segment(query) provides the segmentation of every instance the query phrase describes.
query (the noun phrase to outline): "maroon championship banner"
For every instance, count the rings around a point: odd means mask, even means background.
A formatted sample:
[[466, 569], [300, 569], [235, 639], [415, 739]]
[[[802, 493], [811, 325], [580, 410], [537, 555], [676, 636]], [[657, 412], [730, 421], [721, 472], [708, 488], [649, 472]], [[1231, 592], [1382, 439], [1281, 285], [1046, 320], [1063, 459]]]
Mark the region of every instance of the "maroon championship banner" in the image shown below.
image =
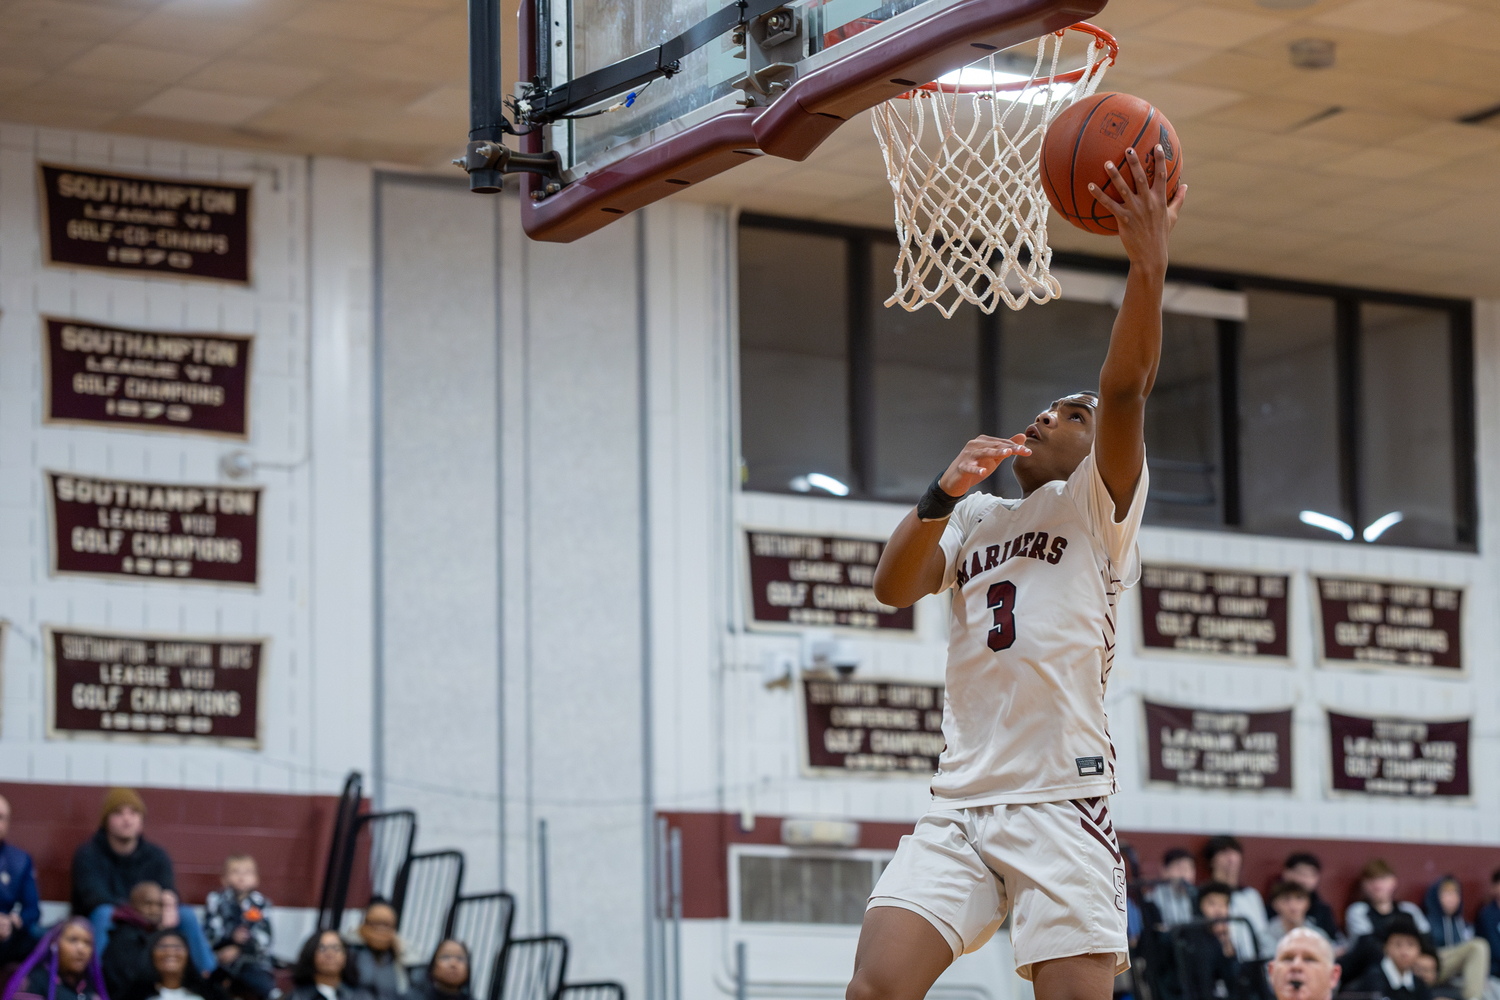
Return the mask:
[[915, 613], [912, 607], [900, 609], [880, 604], [873, 592], [873, 575], [885, 543], [877, 540], [747, 530], [751, 606], [750, 625], [840, 627], [866, 630], [915, 632]]
[[140, 635], [44, 626], [48, 689], [47, 736], [52, 738], [76, 735], [154, 737], [256, 747], [260, 744], [258, 706], [266, 640]]
[[1336, 791], [1400, 797], [1467, 797], [1470, 793], [1470, 720], [1440, 721], [1382, 718], [1365, 718], [1340, 714], [1327, 712], [1330, 744], [1332, 788]]
[[251, 336], [147, 331], [45, 316], [43, 322], [46, 397], [44, 419], [47, 423], [85, 423], [204, 433], [241, 439], [247, 438]]
[[1284, 574], [1259, 574], [1223, 569], [1144, 565], [1141, 580], [1141, 645], [1147, 649], [1171, 649], [1199, 654], [1284, 658], [1288, 657], [1288, 576]]
[[1149, 781], [1186, 787], [1215, 790], [1292, 789], [1292, 709], [1257, 712], [1214, 710], [1166, 705], [1143, 701], [1149, 758]]
[[1461, 645], [1463, 590], [1414, 583], [1326, 578], [1315, 578], [1322, 624], [1322, 656], [1325, 661], [1342, 660], [1377, 665], [1414, 666], [1461, 670], [1463, 666]]
[[52, 264], [211, 279], [246, 284], [250, 283], [250, 186], [111, 173], [39, 164], [43, 196], [47, 261]]
[[805, 773], [812, 775], [897, 775], [929, 777], [936, 772], [945, 741], [942, 732], [944, 685], [913, 682], [804, 677], [801, 681], [805, 724]]
[[45, 477], [52, 516], [52, 573], [119, 577], [188, 580], [251, 585], [258, 584], [259, 488], [234, 488], [120, 481], [46, 472]]

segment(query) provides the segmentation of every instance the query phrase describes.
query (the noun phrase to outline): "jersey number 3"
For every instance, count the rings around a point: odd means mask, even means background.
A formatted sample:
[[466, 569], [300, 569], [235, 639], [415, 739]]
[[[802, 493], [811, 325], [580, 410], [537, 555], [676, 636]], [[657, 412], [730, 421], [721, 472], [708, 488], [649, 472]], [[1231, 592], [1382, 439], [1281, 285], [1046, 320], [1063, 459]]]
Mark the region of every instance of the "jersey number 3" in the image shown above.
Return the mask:
[[1010, 648], [1016, 637], [1014, 610], [1016, 591], [1015, 585], [1008, 580], [992, 584], [987, 593], [987, 603], [993, 614], [993, 628], [988, 632], [987, 643], [989, 648], [997, 652]]

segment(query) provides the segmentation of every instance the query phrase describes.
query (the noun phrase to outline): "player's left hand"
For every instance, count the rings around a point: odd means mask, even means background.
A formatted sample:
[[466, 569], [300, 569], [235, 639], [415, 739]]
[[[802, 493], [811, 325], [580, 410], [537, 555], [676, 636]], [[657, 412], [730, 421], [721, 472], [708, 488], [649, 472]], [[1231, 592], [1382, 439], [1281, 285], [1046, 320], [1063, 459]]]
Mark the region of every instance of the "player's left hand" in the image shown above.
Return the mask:
[[[1135, 149], [1126, 150], [1126, 161], [1134, 183], [1127, 183], [1113, 162], [1106, 162], [1105, 169], [1122, 201], [1117, 201], [1092, 183], [1089, 187], [1092, 194], [1117, 220], [1120, 239], [1132, 263], [1165, 267], [1169, 234], [1176, 223], [1187, 189], [1186, 183], [1179, 183], [1175, 195], [1168, 200], [1165, 169], [1156, 168], [1154, 180], [1149, 181]], [[1158, 144], [1154, 152], [1157, 165], [1165, 164], [1164, 150]]]

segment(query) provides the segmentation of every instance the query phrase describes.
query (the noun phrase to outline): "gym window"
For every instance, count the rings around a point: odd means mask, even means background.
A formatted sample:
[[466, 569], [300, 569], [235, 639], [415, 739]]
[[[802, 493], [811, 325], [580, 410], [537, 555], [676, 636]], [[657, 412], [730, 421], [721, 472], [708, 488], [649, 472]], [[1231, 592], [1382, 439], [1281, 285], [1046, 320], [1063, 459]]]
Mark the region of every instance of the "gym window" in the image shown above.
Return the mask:
[[736, 845], [731, 848], [733, 911], [741, 923], [818, 924], [858, 927], [862, 921], [867, 901], [880, 875], [891, 856], [891, 852], [864, 850], [797, 850], [772, 846]]
[[[1180, 292], [1164, 312], [1163, 359], [1147, 412], [1146, 444], [1152, 480], [1147, 523], [1326, 540], [1473, 551], [1476, 547], [1471, 303], [1175, 268], [1167, 279]], [[746, 214], [740, 218], [740, 383], [743, 478], [747, 490], [911, 503], [968, 438], [1021, 431], [1047, 402], [1068, 391], [1095, 387], [1117, 309], [1104, 291], [988, 316], [967, 305], [946, 320], [934, 310], [885, 309], [897, 247], [891, 233]], [[1076, 275], [1070, 289], [1119, 287], [1125, 262], [1057, 252], [1052, 267]], [[982, 488], [1015, 496], [1018, 488], [1005, 466]]]

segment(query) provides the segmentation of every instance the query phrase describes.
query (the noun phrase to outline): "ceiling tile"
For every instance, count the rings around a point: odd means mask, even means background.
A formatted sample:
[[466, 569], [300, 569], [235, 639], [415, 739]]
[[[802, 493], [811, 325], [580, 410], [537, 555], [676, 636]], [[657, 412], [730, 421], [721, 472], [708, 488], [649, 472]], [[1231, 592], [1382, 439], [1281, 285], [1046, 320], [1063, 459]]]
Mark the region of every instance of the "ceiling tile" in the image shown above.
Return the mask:
[[1142, 26], [1172, 14], [1191, 4], [1194, 0], [1132, 0], [1128, 3], [1115, 3], [1108, 6], [1092, 21], [1118, 36], [1134, 32]]
[[6, 104], [12, 107], [32, 101], [48, 104], [69, 102], [116, 114], [134, 107], [160, 89], [157, 84], [134, 81], [109, 80], [79, 76], [62, 76], [48, 79], [25, 90], [19, 91], [6, 99]]
[[61, 69], [92, 48], [95, 43], [85, 39], [62, 37], [31, 36], [20, 38], [0, 37], [0, 65], [19, 70], [32, 70], [44, 73], [51, 73]]
[[290, 30], [319, 35], [363, 41], [393, 41], [416, 29], [429, 20], [431, 15], [425, 11], [336, 0], [313, 0], [304, 11], [286, 22], [286, 27]]
[[432, 88], [428, 83], [346, 73], [331, 77], [315, 85], [302, 94], [302, 100], [332, 106], [343, 106], [376, 110], [403, 108], [431, 92]]
[[257, 60], [237, 58], [222, 58], [211, 63], [198, 72], [184, 79], [181, 85], [194, 88], [278, 99], [290, 97], [325, 79], [329, 71], [276, 64]]
[[102, 40], [121, 30], [142, 16], [142, 11], [121, 6], [92, 3], [69, 2], [65, 0], [23, 0], [0, 7], [0, 38], [12, 39], [27, 34], [41, 34], [63, 37]]
[[1441, 165], [1445, 161], [1438, 157], [1425, 154], [1389, 148], [1366, 149], [1344, 158], [1323, 163], [1320, 168], [1325, 172], [1391, 180], [1410, 177]]
[[1295, 130], [1300, 137], [1350, 142], [1363, 145], [1379, 144], [1395, 140], [1423, 129], [1428, 124], [1416, 116], [1377, 113], [1357, 110], [1351, 110], [1324, 117]]
[[1279, 133], [1289, 131], [1327, 110], [1326, 106], [1305, 101], [1270, 97], [1261, 95], [1248, 98], [1219, 110], [1214, 116], [1215, 122], [1228, 127], [1240, 127], [1254, 132]]
[[1277, 135], [1246, 144], [1239, 149], [1233, 158], [1244, 162], [1264, 164], [1295, 169], [1315, 168], [1330, 161], [1347, 157], [1359, 151], [1360, 147], [1354, 144], [1309, 138], [1297, 135]]
[[256, 26], [241, 24], [218, 19], [152, 13], [134, 22], [126, 30], [115, 36], [114, 41], [204, 55], [215, 55], [245, 42], [260, 29]]
[[85, 53], [68, 66], [68, 74], [120, 81], [145, 81], [166, 84], [179, 79], [208, 62], [207, 57], [135, 45], [110, 42], [96, 46]]
[[161, 117], [187, 121], [226, 125], [239, 124], [267, 110], [273, 102], [270, 98], [180, 87], [173, 87], [158, 94], [135, 109], [134, 114], [138, 116]]
[[1198, 45], [1186, 45], [1140, 37], [1130, 40], [1121, 50], [1119, 66], [1139, 76], [1154, 77], [1172, 74], [1204, 60], [1212, 54], [1210, 50]]
[[1232, 47], [1282, 27], [1286, 23], [1278, 18], [1235, 10], [1211, 4], [1200, 4], [1177, 11], [1141, 27], [1139, 31], [1142, 36], [1163, 41], [1194, 44], [1216, 49]]
[[467, 87], [443, 86], [432, 91], [405, 107], [406, 114], [447, 119], [466, 120], [469, 112], [469, 103], [470, 95]]
[[1169, 79], [1156, 79], [1143, 82], [1135, 92], [1155, 105], [1174, 123], [1180, 120], [1185, 121], [1240, 101], [1244, 95], [1238, 92], [1194, 84], [1182, 83]]
[[1389, 142], [1392, 147], [1418, 152], [1424, 152], [1449, 158], [1455, 158], [1500, 147], [1500, 131], [1485, 129], [1472, 125], [1445, 122]]
[[1262, 92], [1267, 88], [1295, 77], [1299, 73], [1280, 52], [1275, 58], [1239, 51], [1221, 51], [1212, 54], [1198, 62], [1173, 74], [1173, 79], [1184, 82], [1203, 84], [1231, 89]]
[[235, 56], [295, 66], [306, 69], [322, 70], [343, 69], [367, 65], [373, 62], [381, 47], [380, 43], [347, 39], [335, 44], [329, 44], [329, 38], [313, 34], [276, 29], [264, 32], [236, 50]]
[[1314, 24], [1394, 35], [1402, 35], [1458, 18], [1465, 13], [1465, 8], [1436, 0], [1353, 0], [1343, 6], [1311, 18]]

